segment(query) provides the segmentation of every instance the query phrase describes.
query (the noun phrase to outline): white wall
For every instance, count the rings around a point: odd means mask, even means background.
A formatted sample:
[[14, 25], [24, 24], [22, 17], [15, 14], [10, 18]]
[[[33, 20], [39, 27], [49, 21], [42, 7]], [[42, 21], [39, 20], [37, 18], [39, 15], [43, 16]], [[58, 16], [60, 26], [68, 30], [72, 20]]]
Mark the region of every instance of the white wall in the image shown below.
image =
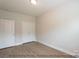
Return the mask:
[[72, 0], [68, 2], [67, 2], [61, 6], [44, 14], [38, 17], [37, 18], [37, 37], [38, 41], [51, 47], [53, 47], [57, 49], [61, 50], [70, 54], [73, 54], [78, 55], [79, 53], [79, 1], [77, 0]]
[[[24, 26], [28, 26], [29, 29], [31, 25], [33, 25], [32, 28], [30, 29], [30, 31], [28, 31], [26, 30], [26, 32], [25, 32], [28, 35], [34, 38], [31, 41], [36, 41], [36, 39], [35, 39], [35, 17], [33, 17], [28, 15], [25, 15], [25, 14], [19, 14], [20, 13], [10, 12], [5, 10], [0, 10], [0, 19], [4, 19], [5, 20], [7, 19], [7, 20], [14, 20], [15, 21], [15, 38], [16, 38], [16, 44], [21, 44], [21, 43], [24, 43], [22, 42], [23, 41], [23, 30], [22, 27], [23, 27], [23, 22], [25, 22], [27, 25]], [[28, 39], [26, 38], [26, 41], [29, 42], [30, 39]], [[31, 34], [28, 34], [30, 32], [32, 33], [32, 35]], [[31, 23], [28, 25], [27, 23]], [[25, 43], [25, 42], [24, 42]]]

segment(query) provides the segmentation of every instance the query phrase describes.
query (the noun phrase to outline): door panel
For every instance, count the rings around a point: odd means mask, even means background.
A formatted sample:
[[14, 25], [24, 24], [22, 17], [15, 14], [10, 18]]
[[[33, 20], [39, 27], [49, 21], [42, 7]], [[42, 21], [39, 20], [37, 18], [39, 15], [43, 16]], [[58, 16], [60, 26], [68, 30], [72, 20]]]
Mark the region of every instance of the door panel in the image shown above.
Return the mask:
[[14, 27], [15, 29], [15, 22], [12, 20], [0, 20], [0, 48], [2, 48], [9, 47], [15, 45], [15, 34], [14, 29], [15, 31]]
[[23, 43], [30, 42], [31, 41], [35, 41], [35, 26], [34, 28], [35, 25], [31, 22], [22, 22], [22, 39]]

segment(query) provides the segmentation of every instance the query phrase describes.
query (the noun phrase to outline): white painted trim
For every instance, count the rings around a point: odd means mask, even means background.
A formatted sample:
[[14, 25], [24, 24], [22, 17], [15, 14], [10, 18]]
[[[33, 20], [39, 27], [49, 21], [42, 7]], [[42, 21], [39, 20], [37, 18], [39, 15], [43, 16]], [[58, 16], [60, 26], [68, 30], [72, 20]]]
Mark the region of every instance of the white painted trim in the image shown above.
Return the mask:
[[24, 43], [16, 43], [15, 46], [22, 45]]
[[12, 47], [16, 45], [14, 44], [12, 44], [12, 45], [0, 47], [0, 49], [1, 49]]
[[[11, 47], [21, 45], [25, 43], [33, 42], [34, 41], [30, 41], [28, 42], [24, 42], [13, 44], [9, 46], [4, 46], [6, 47], [2, 46], [4, 47], [0, 47], [0, 49], [8, 48]], [[36, 42], [36, 41], [35, 40], [35, 42]]]
[[33, 41], [24, 42], [16, 43], [15, 46], [21, 45], [25, 43], [36, 41], [37, 40], [31, 40]]

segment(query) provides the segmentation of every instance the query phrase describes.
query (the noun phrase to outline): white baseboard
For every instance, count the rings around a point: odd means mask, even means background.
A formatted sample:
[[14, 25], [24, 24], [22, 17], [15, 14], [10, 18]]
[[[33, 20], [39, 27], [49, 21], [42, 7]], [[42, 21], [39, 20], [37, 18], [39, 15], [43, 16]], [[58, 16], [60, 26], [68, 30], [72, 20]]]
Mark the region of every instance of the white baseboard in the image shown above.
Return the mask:
[[38, 42], [43, 44], [47, 46], [55, 49], [63, 52], [67, 54], [71, 55], [75, 57], [79, 57], [74, 54], [76, 53], [71, 52], [61, 48], [59, 48], [55, 46], [48, 44], [44, 42], [38, 41]]
[[15, 44], [11, 44], [7, 46], [4, 46], [0, 47], [0, 49], [8, 48], [11, 47], [15, 46]]
[[[0, 49], [8, 48], [11, 47], [21, 45], [25, 43], [31, 42], [33, 41], [29, 41], [27, 42], [22, 42], [18, 43], [10, 44], [7, 46], [1, 46]], [[35, 39], [34, 41], [36, 41]]]
[[18, 43], [16, 44], [14, 45], [16, 46], [24, 44], [22, 43]]

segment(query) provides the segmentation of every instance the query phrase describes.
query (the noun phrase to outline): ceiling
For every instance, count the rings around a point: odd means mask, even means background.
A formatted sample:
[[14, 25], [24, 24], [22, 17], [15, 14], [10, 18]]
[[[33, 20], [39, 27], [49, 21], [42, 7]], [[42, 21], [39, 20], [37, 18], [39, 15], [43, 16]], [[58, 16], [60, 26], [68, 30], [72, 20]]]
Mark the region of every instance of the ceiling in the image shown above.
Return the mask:
[[38, 16], [52, 8], [53, 8], [67, 1], [68, 0], [37, 0], [37, 5], [34, 5], [29, 2], [29, 0], [0, 0], [0, 9], [1, 9], [14, 12], [22, 13], [34, 16]]

